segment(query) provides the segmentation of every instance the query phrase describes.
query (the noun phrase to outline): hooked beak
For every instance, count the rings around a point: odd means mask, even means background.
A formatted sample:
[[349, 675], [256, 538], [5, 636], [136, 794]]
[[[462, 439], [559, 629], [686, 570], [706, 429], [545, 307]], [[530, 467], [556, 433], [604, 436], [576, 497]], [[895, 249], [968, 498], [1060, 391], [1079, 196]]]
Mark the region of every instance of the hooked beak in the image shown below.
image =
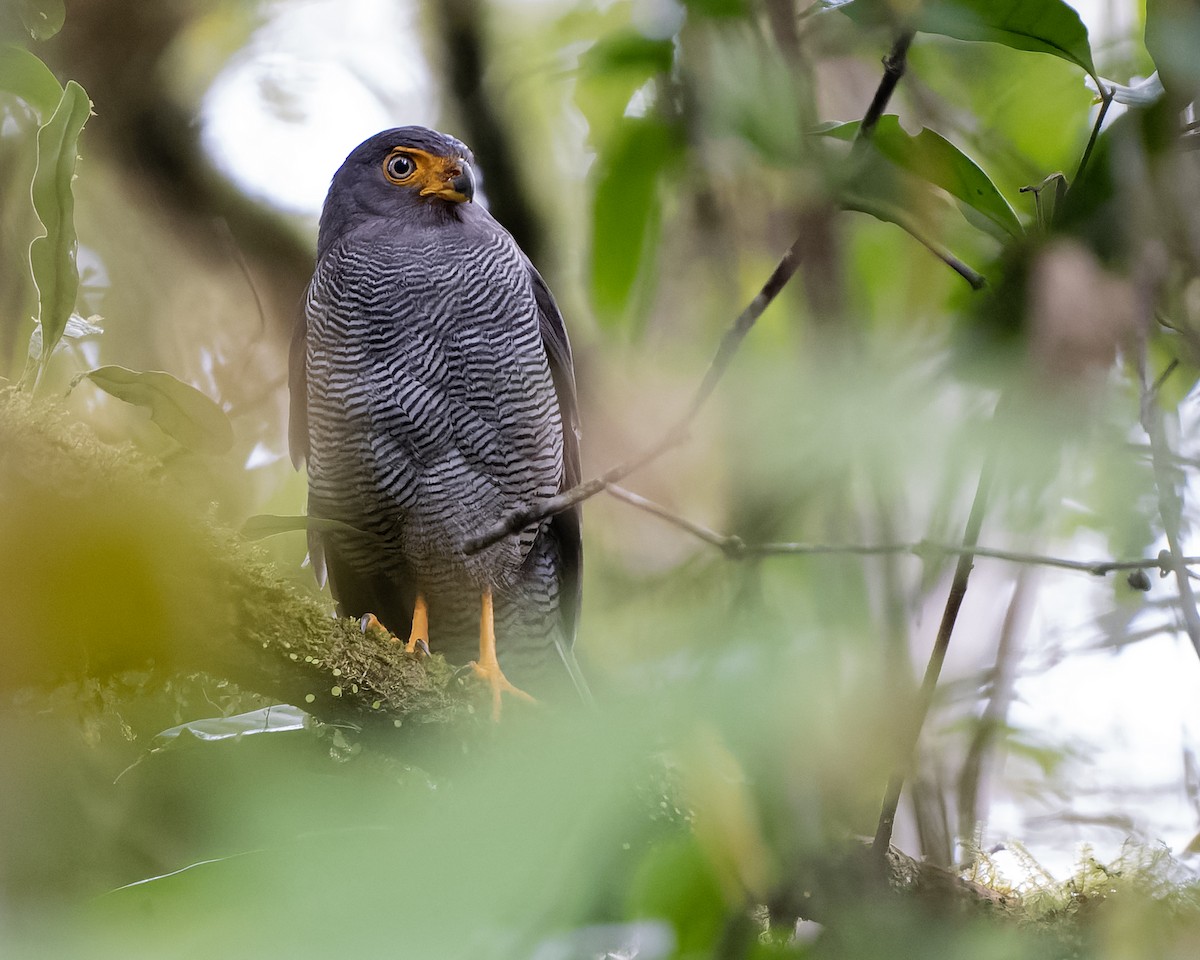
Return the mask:
[[434, 196], [457, 203], [472, 202], [476, 186], [474, 173], [469, 163], [464, 158], [446, 162], [441, 182], [424, 187], [421, 191], [422, 196]]

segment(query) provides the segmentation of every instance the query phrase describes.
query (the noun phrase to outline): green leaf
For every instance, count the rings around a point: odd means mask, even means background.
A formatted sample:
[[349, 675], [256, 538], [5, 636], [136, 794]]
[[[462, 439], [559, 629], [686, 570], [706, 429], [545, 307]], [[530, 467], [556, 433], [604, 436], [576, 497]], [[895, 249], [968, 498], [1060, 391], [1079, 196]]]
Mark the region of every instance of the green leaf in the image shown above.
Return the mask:
[[624, 118], [607, 150], [597, 158], [596, 187], [593, 202], [591, 257], [592, 298], [601, 319], [611, 324], [620, 319], [628, 306], [637, 278], [656, 253], [661, 214], [660, 183], [664, 173], [681, 162], [683, 151], [678, 129], [655, 118]]
[[268, 515], [254, 515], [246, 520], [240, 531], [243, 537], [250, 540], [256, 540], [285, 533], [311, 530], [348, 532], [361, 535], [364, 531], [344, 522], [333, 519], [295, 515]]
[[229, 450], [233, 442], [233, 433], [229, 420], [220, 406], [200, 391], [167, 373], [158, 371], [134, 371], [120, 366], [110, 365], [91, 370], [83, 375], [109, 394], [133, 404], [147, 408], [153, 421], [165, 432], [189, 449], [210, 454], [220, 454]]
[[63, 96], [63, 89], [47, 66], [37, 57], [22, 47], [12, 44], [0, 44], [0, 90], [12, 93], [27, 103], [38, 115], [43, 122], [52, 114]]
[[996, 42], [1020, 50], [1048, 53], [1076, 64], [1095, 78], [1095, 71], [1087, 30], [1076, 11], [1062, 0], [941, 0], [924, 5], [917, 29], [963, 40]]
[[[932, 130], [924, 128], [915, 136], [907, 133], [893, 114], [881, 117], [870, 139], [879, 152], [896, 165], [934, 184], [982, 215], [1010, 236], [1021, 236], [1024, 231], [1016, 214], [992, 181], [976, 163], [951, 142]], [[819, 131], [822, 135], [848, 141], [853, 140], [858, 131], [859, 121], [833, 125]]]
[[842, 209], [864, 213], [881, 221], [897, 225], [956, 271], [975, 289], [981, 289], [985, 284], [985, 278], [972, 268], [957, 258], [936, 239], [939, 233], [931, 197], [923, 198], [918, 195], [921, 187], [932, 194], [932, 189], [921, 181], [915, 181], [907, 190], [902, 184], [878, 183], [883, 177], [867, 180], [857, 186], [863, 189], [844, 189], [838, 199]]
[[42, 41], [49, 39], [60, 31], [65, 21], [65, 9], [64, 0], [21, 0], [21, 16], [23, 24], [35, 40]]
[[39, 130], [37, 136], [37, 163], [32, 186], [33, 205], [46, 233], [31, 243], [29, 253], [32, 276], [38, 292], [38, 322], [42, 330], [42, 352], [39, 370], [43, 369], [61, 337], [74, 308], [79, 282], [76, 264], [77, 239], [73, 219], [73, 182], [80, 133], [91, 112], [91, 103], [82, 87], [73, 81], [69, 81], [52, 116]]
[[[909, 25], [918, 31], [943, 35], [961, 40], [995, 42], [1015, 49], [1051, 54], [1082, 67], [1090, 76], [1096, 77], [1087, 30], [1076, 11], [1062, 0], [931, 0], [921, 5]], [[835, 5], [858, 23], [877, 24], [888, 6], [880, 0], [854, 0]]]
[[643, 78], [670, 70], [673, 60], [673, 42], [669, 39], [655, 39], [634, 30], [626, 30], [601, 38], [583, 53], [580, 60], [581, 71], [594, 75], [633, 70], [641, 74]]
[[671, 39], [654, 39], [627, 28], [602, 38], [582, 53], [574, 100], [588, 123], [590, 145], [598, 151], [602, 151], [621, 122], [633, 95], [650, 80], [671, 70], [674, 56], [674, 47]]
[[668, 920], [675, 930], [680, 956], [710, 956], [720, 935], [726, 911], [726, 904], [719, 881], [693, 836], [683, 835], [661, 840], [650, 849], [633, 877], [628, 889], [627, 916], [635, 918]]

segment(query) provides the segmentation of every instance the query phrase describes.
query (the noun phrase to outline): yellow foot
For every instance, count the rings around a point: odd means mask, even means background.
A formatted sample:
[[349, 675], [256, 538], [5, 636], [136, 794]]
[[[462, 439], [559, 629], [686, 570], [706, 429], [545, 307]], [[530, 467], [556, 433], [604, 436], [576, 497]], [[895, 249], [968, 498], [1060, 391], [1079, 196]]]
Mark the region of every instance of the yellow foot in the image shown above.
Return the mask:
[[[405, 644], [405, 651], [409, 653], [420, 652], [429, 657], [427, 619], [422, 601], [419, 608], [420, 616], [420, 621], [418, 625], [418, 614], [414, 613], [413, 629], [408, 640]], [[387, 629], [377, 617], [371, 612], [363, 615], [360, 621], [360, 628], [363, 634], [371, 637], [376, 640], [396, 643], [400, 640]]]
[[532, 703], [537, 703], [532, 696], [516, 687], [505, 677], [498, 663], [494, 625], [493, 597], [490, 588], [482, 593], [480, 627], [480, 660], [469, 663], [475, 674], [485, 680], [491, 688], [493, 701], [492, 720], [498, 722], [501, 715], [501, 695], [505, 691]]
[[419, 647], [425, 656], [430, 656], [430, 649], [428, 643], [428, 611], [426, 603], [422, 595], [418, 593], [415, 600], [411, 629], [409, 638], [405, 645], [406, 653], [416, 653]]
[[510, 682], [502, 672], [497, 661], [493, 659], [489, 662], [480, 663], [472, 660], [469, 664], [475, 675], [487, 682], [492, 692], [492, 718], [494, 722], [499, 722], [501, 715], [501, 698], [503, 693], [508, 693], [530, 703], [537, 703], [536, 699]]

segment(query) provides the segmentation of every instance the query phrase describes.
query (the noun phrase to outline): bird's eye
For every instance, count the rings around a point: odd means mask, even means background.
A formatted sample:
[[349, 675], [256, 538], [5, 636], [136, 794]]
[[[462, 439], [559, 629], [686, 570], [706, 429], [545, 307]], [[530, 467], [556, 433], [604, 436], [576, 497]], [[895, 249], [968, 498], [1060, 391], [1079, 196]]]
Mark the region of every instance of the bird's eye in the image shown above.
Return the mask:
[[414, 161], [411, 157], [403, 153], [397, 153], [388, 157], [384, 164], [384, 171], [387, 178], [394, 183], [402, 183], [412, 176], [416, 168]]

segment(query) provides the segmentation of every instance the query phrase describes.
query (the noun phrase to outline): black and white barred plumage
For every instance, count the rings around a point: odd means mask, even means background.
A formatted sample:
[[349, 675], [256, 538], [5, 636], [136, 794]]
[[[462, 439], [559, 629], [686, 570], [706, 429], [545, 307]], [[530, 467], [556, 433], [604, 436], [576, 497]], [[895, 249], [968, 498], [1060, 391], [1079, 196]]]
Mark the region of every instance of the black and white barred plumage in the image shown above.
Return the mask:
[[462, 545], [520, 506], [544, 500], [579, 481], [575, 390], [570, 348], [562, 318], [544, 282], [505, 229], [477, 202], [452, 202], [391, 181], [383, 172], [388, 155], [400, 147], [456, 162], [469, 172], [472, 157], [464, 144], [424, 128], [408, 127], [380, 133], [352, 152], [333, 179], [321, 220], [317, 263], [291, 353], [293, 460], [307, 459], [310, 516], [338, 520], [360, 531], [318, 529], [309, 534], [314, 566], [323, 562], [343, 615], [373, 613], [398, 636], [407, 633], [418, 590], [429, 605], [430, 647], [454, 663], [470, 660], [478, 646], [481, 591], [492, 590], [503, 667], [514, 681], [538, 693], [575, 670], [570, 655], [579, 601], [581, 547], [579, 511], [567, 511], [469, 557]]

